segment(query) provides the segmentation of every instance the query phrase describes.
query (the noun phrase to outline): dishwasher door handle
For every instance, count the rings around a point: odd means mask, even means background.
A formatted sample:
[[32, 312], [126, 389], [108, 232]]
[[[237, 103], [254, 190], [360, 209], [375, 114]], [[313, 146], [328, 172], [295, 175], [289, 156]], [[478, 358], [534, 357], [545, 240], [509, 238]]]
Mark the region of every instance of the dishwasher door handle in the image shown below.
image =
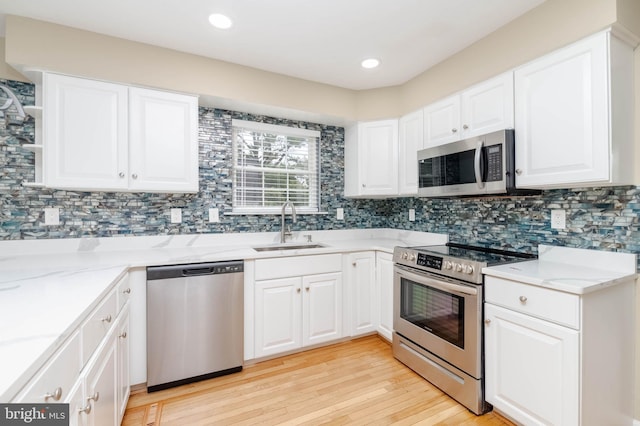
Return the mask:
[[186, 277], [193, 276], [207, 275], [211, 275], [215, 273], [215, 269], [212, 267], [207, 267], [203, 268], [195, 268], [183, 269], [182, 272], [182, 276]]

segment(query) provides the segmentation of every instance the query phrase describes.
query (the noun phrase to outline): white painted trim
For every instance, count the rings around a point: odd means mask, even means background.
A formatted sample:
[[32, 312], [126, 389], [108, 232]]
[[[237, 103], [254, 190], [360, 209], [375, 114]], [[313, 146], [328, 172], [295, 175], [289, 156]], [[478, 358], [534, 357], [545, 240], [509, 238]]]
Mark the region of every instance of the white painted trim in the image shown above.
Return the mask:
[[277, 125], [236, 119], [232, 119], [232, 127], [239, 127], [250, 128], [250, 129], [268, 132], [281, 133], [285, 132], [289, 135], [307, 137], [311, 137], [320, 138], [321, 132], [313, 130], [304, 129], [282, 125]]

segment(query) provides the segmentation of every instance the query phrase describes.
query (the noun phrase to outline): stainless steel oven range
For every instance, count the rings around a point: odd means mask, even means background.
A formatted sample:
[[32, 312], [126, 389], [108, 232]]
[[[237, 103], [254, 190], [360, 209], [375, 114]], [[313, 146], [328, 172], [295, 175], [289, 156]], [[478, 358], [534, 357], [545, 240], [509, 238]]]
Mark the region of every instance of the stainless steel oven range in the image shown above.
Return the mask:
[[450, 243], [446, 245], [415, 247], [394, 247], [394, 312], [393, 353], [396, 358], [438, 387], [476, 414], [481, 414], [490, 410], [491, 406], [484, 401], [483, 316], [483, 267], [534, 258], [532, 254], [513, 252]]

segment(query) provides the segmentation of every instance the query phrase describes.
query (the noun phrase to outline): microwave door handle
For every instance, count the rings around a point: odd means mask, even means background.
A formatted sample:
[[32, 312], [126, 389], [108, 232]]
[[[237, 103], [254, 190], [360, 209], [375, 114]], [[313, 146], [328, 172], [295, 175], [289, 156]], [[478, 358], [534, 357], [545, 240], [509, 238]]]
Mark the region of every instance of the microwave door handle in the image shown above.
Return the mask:
[[406, 278], [419, 284], [435, 288], [446, 292], [471, 295], [477, 295], [477, 289], [468, 286], [452, 284], [444, 281], [436, 281], [436, 280], [401, 269], [399, 273]]
[[474, 165], [474, 169], [476, 181], [478, 188], [484, 188], [485, 184], [482, 177], [481, 161], [482, 153], [484, 142], [482, 141], [478, 141], [475, 152]]

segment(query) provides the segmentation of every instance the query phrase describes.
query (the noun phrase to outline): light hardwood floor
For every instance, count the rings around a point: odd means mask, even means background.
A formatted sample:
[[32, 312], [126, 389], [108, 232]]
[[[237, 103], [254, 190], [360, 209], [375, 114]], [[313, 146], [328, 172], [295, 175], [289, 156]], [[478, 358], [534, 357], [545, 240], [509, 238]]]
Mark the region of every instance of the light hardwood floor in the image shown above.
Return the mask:
[[475, 415], [393, 358], [390, 345], [375, 335], [267, 361], [246, 367], [242, 372], [149, 394], [145, 391], [131, 395], [122, 425], [127, 426], [210, 425], [351, 424], [362, 425], [411, 424], [434, 425], [513, 425], [493, 412], [480, 416]]

